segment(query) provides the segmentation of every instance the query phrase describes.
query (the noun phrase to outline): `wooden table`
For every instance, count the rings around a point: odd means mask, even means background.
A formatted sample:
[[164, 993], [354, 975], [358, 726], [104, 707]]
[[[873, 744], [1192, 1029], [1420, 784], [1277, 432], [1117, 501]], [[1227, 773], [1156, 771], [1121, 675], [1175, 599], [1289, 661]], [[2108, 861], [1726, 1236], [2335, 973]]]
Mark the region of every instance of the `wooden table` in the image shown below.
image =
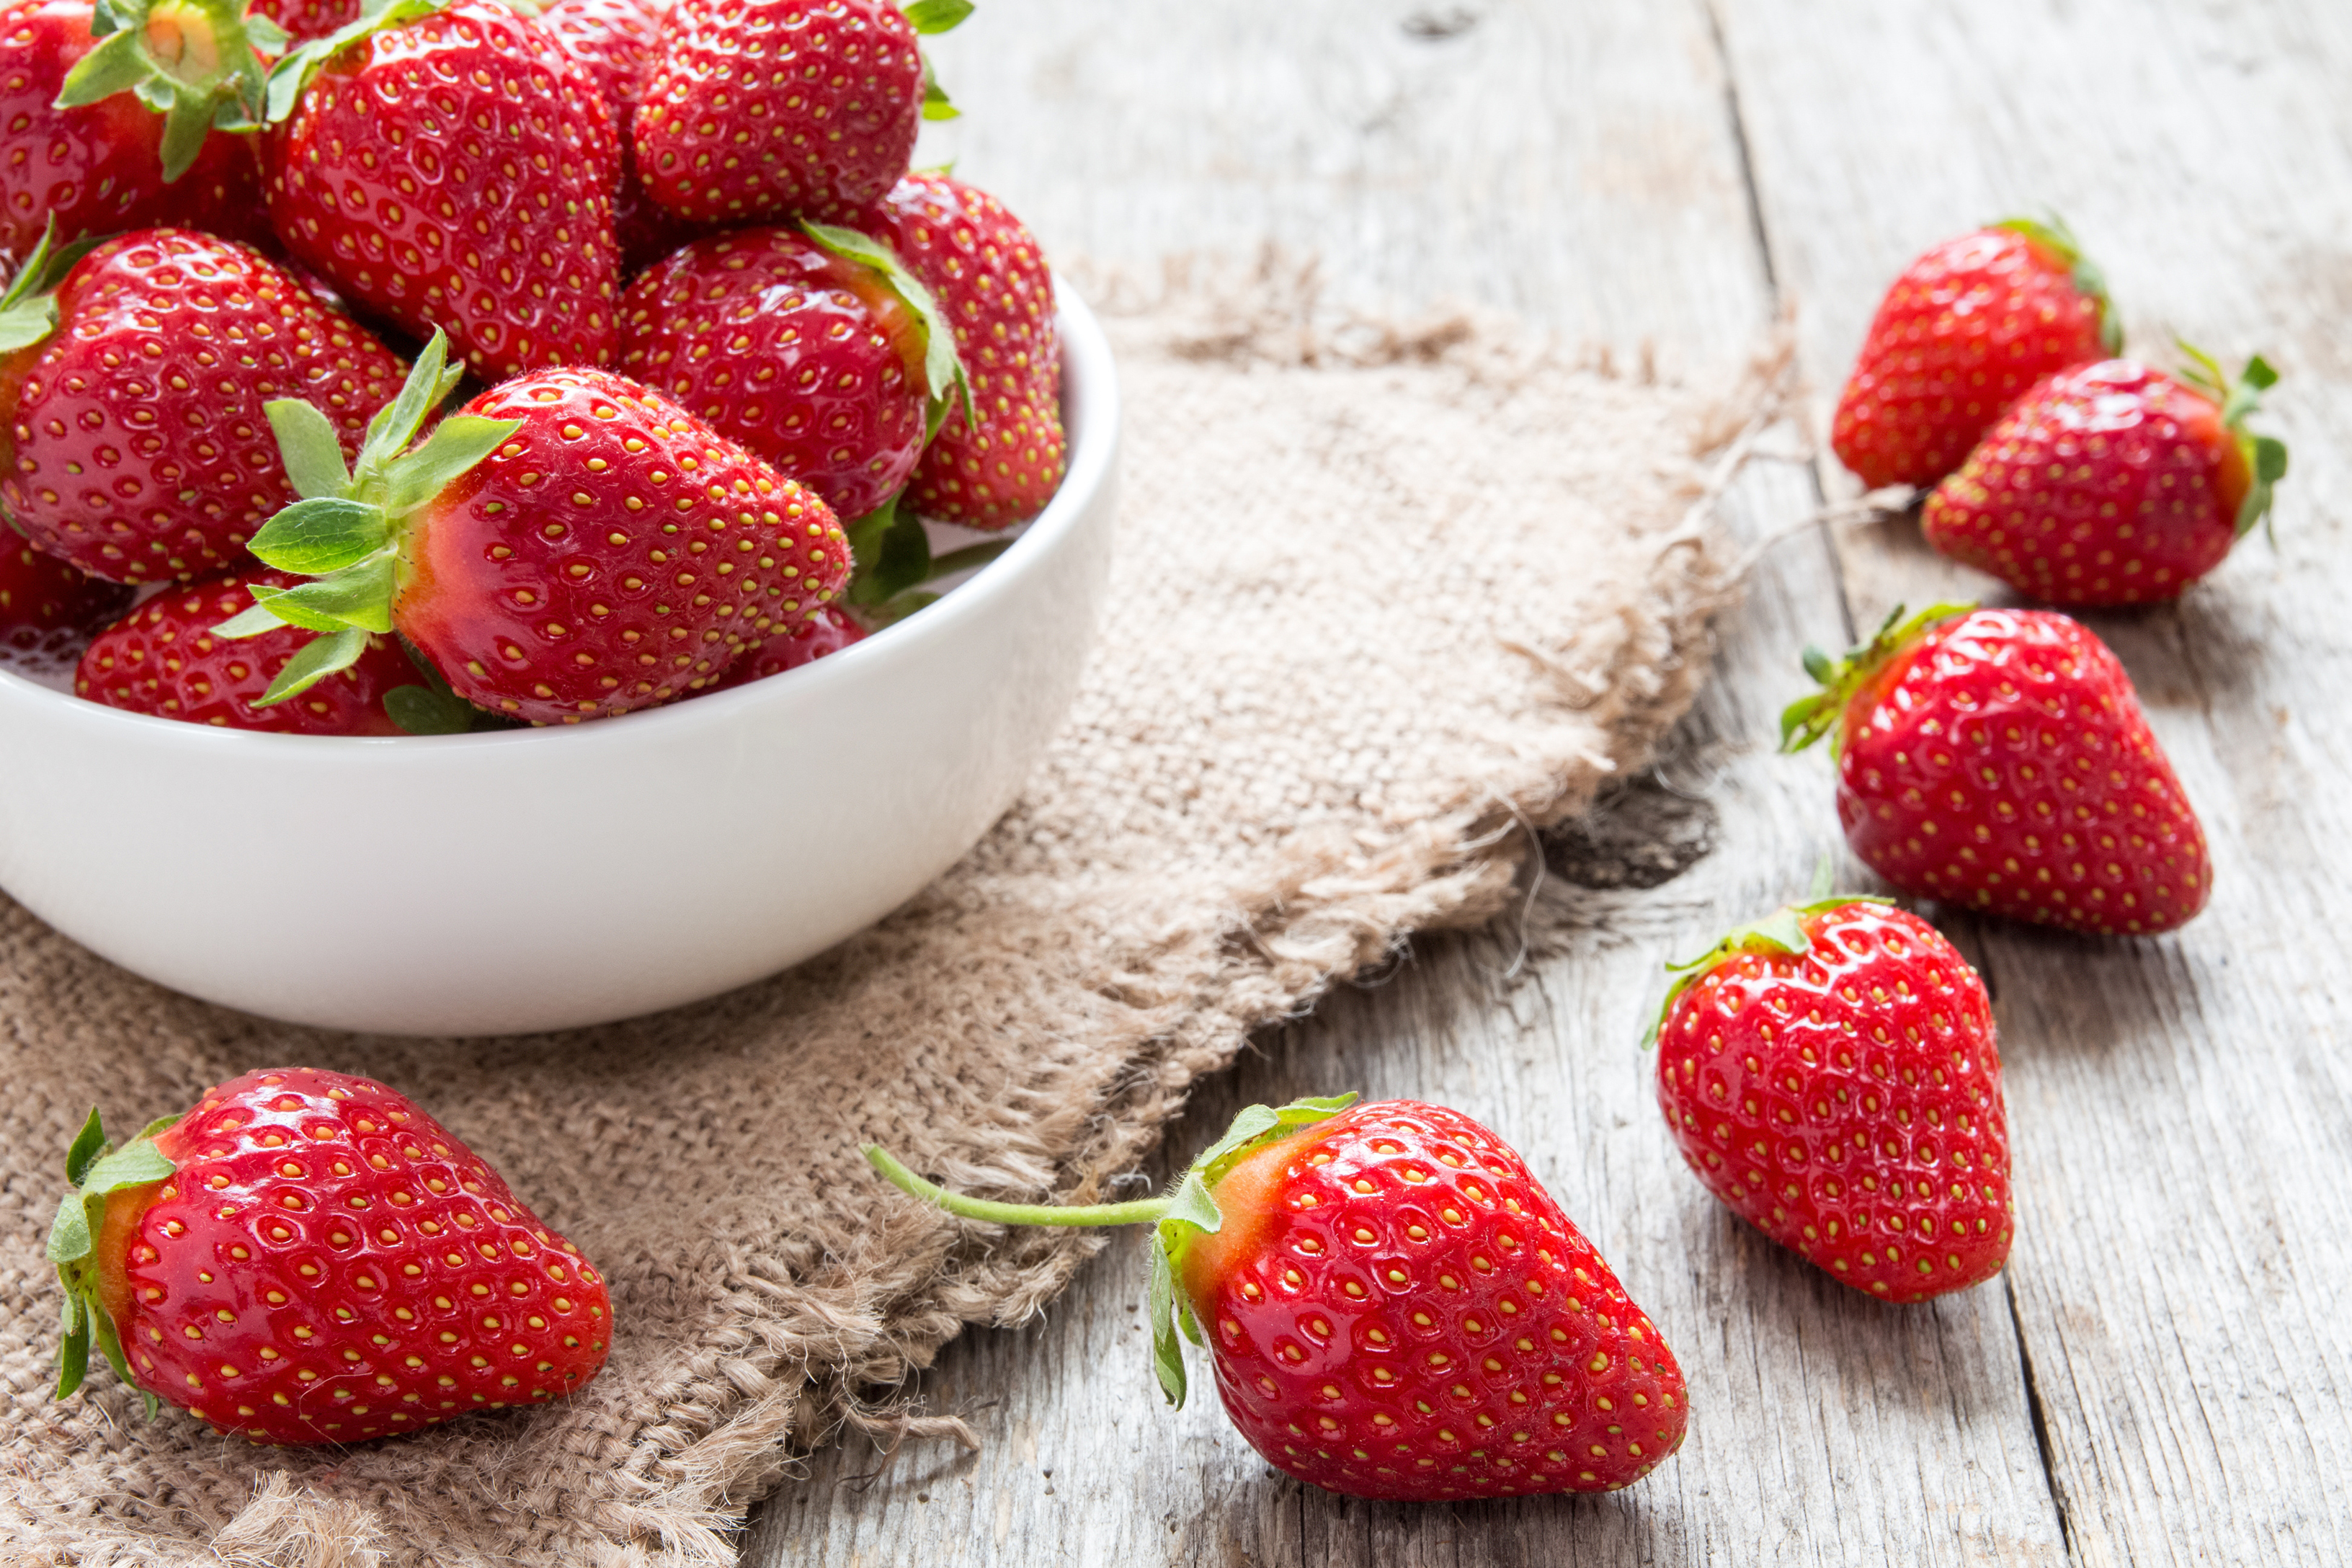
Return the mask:
[[1895, 603], [1987, 591], [1924, 551], [1912, 521], [1822, 521], [1851, 480], [1794, 455], [1751, 466], [1725, 510], [1762, 550], [1745, 607], [1726, 621], [1717, 678], [1666, 761], [1584, 833], [1559, 839], [1525, 922], [1416, 946], [1204, 1087], [1171, 1144], [1193, 1149], [1244, 1103], [1345, 1088], [1453, 1102], [1511, 1136], [1673, 1340], [1692, 1383], [1693, 1425], [1680, 1456], [1623, 1494], [1459, 1507], [1376, 1506], [1307, 1489], [1270, 1471], [1227, 1427], [1213, 1396], [1166, 1413], [1147, 1374], [1139, 1237], [1120, 1237], [1037, 1325], [968, 1332], [920, 1382], [932, 1405], [968, 1413], [986, 1448], [914, 1447], [878, 1482], [865, 1445], [819, 1453], [753, 1517], [746, 1564], [2179, 1563], [2352, 1563], [2352, 985], [2340, 949], [2352, 921], [2345, 438], [2352, 415], [2352, 6], [2342, 0], [989, 0], [940, 57], [961, 104], [960, 173], [1003, 194], [1056, 253], [1148, 268], [1176, 251], [1248, 253], [1266, 239], [1319, 257], [1337, 298], [1412, 310], [1449, 299], [1498, 306], [1665, 375], [1720, 377], [1784, 315], [1793, 321], [1817, 429], [1884, 285], [1926, 244], [2004, 213], [2054, 205], [2105, 262], [2140, 351], [2161, 359], [2176, 329], [2234, 363], [2260, 348], [2285, 373], [2269, 424], [2294, 447], [2273, 549], [2257, 539], [2180, 606], [2092, 619], [2129, 668], [2213, 839], [2219, 890], [2206, 915], [2167, 940], [2100, 942], [1940, 915], [1993, 988], [2009, 1078], [2020, 1238], [2000, 1280], [1925, 1307], [1890, 1308], [1841, 1289], [1732, 1219], [1682, 1168], [1655, 1110], [1639, 1032], [1662, 987], [1659, 966], [1798, 890], [1836, 837], [1826, 760], [1773, 755], [1773, 715], [1805, 687], [1793, 654], [1808, 639], [1838, 646]]

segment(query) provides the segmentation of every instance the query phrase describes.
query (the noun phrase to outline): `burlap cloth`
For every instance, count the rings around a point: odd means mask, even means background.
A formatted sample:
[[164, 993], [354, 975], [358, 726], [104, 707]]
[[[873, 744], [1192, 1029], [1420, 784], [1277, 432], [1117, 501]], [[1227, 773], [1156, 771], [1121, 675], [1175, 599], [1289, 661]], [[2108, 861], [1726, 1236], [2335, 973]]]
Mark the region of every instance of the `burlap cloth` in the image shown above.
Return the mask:
[[[1142, 1159], [1197, 1076], [1223, 1067], [1254, 1027], [1289, 1014], [1414, 931], [1482, 921], [1506, 900], [1532, 828], [1581, 811], [1603, 780], [1638, 764], [1693, 697], [1727, 574], [1702, 491], [1739, 418], [1738, 400], [1623, 378], [1534, 349], [1508, 329], [1454, 321], [1416, 332], [1318, 322], [1304, 288], [1259, 289], [1251, 313], [1206, 307], [1197, 289], [1110, 319], [1129, 413], [1118, 556], [1102, 639], [1067, 726], [1022, 801], [957, 868], [877, 928], [795, 971], [701, 1005], [600, 1029], [520, 1039], [418, 1042], [329, 1035], [255, 1020], [169, 994], [110, 967], [0, 898], [0, 1366], [7, 1383], [0, 1537], [16, 1563], [729, 1563], [741, 1511], [812, 1442], [894, 1419], [887, 1393], [967, 1323], [1021, 1321], [1056, 1293], [1091, 1247], [1066, 1233], [982, 1237], [884, 1190], [855, 1152], [870, 1137], [956, 1185], [1003, 1196], [1087, 1198]], [[95, 1100], [119, 1129], [188, 1106], [202, 1088], [251, 1068], [302, 1062], [376, 1076], [422, 1100], [608, 1271], [614, 1300], [614, 1354], [601, 1378], [563, 1407], [477, 1417], [427, 1436], [335, 1452], [257, 1449], [171, 1410], [153, 1422], [102, 1367], [75, 1400], [50, 1403], [58, 1305], [42, 1251], [68, 1142]]]

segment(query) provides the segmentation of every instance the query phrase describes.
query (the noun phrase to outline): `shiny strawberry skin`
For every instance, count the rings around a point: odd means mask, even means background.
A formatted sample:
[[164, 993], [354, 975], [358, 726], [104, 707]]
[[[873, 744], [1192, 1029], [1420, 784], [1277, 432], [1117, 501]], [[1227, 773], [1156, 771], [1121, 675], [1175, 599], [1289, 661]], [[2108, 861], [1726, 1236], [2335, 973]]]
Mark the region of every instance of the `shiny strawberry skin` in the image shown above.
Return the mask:
[[1743, 1220], [1850, 1286], [1889, 1300], [1917, 1301], [1977, 1285], [2004, 1267], [2014, 1234], [2008, 1142], [1996, 1034], [1985, 987], [1955, 948], [1918, 917], [1873, 902], [1852, 902], [1800, 915], [1811, 947], [1802, 956], [1760, 946], [1731, 952], [1675, 997], [1659, 1037], [1658, 1098], [1674, 1138], [1697, 1178]]
[[2127, 675], [2107, 647], [2078, 623], [2053, 612], [1981, 609], [1936, 626], [1886, 664], [1845, 706], [1837, 795], [1838, 816], [1856, 854], [1900, 890], [1976, 910], [2092, 934], [2153, 934], [2186, 924], [2210, 898], [2212, 872], [2205, 836], [2175, 773], [2149, 729]]
[[926, 436], [920, 330], [902, 302], [866, 267], [839, 258], [792, 228], [743, 229], [698, 242], [665, 259], [631, 286], [624, 300], [622, 367], [816, 492], [843, 518], [862, 517], [898, 493], [915, 468]]
[[955, 406], [917, 467], [911, 494], [919, 511], [981, 530], [1001, 528], [1036, 515], [1052, 498], [1066, 470], [1066, 445], [1060, 413], [1060, 363], [1052, 278], [1030, 231], [992, 196], [940, 174], [914, 174], [900, 181], [883, 201], [844, 220], [886, 241], [939, 300], [954, 326], [956, 344], [971, 383], [978, 418], [976, 426]]
[[1402, 1100], [1362, 1104], [1244, 1159], [1214, 1189], [1225, 1225], [1186, 1255], [1180, 1277], [1212, 1350], [1219, 1392], [1234, 1426], [1276, 1468], [1327, 1489], [1374, 1499], [1435, 1500], [1619, 1489], [1647, 1473], [1680, 1445], [1688, 1409], [1684, 1376], [1655, 1327], [1510, 1148], [1470, 1119], [1444, 1108]]
[[467, 404], [465, 413], [522, 422], [521, 429], [418, 513], [403, 547], [404, 581], [393, 607], [394, 623], [443, 673], [458, 695], [492, 712], [542, 724], [610, 716], [664, 702], [710, 685], [741, 651], [803, 621], [845, 588], [851, 559], [839, 522], [822, 500], [660, 395], [605, 371], [548, 371], [501, 384]]
[[309, 634], [286, 626], [241, 641], [217, 637], [212, 628], [252, 607], [250, 586], [287, 589], [303, 580], [257, 568], [173, 588], [145, 602], [92, 640], [76, 670], [76, 694], [110, 707], [162, 718], [240, 730], [322, 735], [395, 735], [403, 732], [388, 715], [383, 699], [393, 689], [424, 684], [419, 671], [391, 638], [379, 638], [358, 662], [293, 698], [265, 707], [255, 706], [278, 671], [310, 638]]
[[363, 0], [248, 0], [248, 14], [269, 18], [284, 28], [294, 45], [322, 38], [356, 20], [363, 8]]
[[112, 615], [129, 596], [122, 587], [92, 578], [68, 563], [38, 550], [14, 532], [0, 519], [0, 647], [26, 654], [52, 646], [57, 639], [96, 624]]
[[620, 170], [612, 110], [587, 75], [537, 24], [488, 0], [457, 0], [444, 11], [376, 33], [341, 52], [306, 89], [289, 118], [266, 135], [264, 152], [270, 218], [289, 250], [352, 300], [421, 339], [443, 327], [477, 373], [493, 381], [551, 364], [610, 364], [615, 348], [619, 261], [613, 207]]
[[693, 238], [701, 230], [662, 207], [646, 195], [636, 174], [633, 131], [635, 110], [654, 62], [662, 22], [669, 7], [636, 0], [559, 0], [538, 16], [539, 25], [583, 67], [612, 110], [622, 166], [614, 217], [625, 277], [631, 276]]
[[1993, 227], [1942, 242], [1910, 265], [1883, 300], [1832, 418], [1832, 446], [1841, 460], [1868, 486], [1932, 485], [1957, 468], [2008, 405], [2039, 379], [2069, 366], [2103, 358], [2100, 302], [2077, 286], [2071, 263], [2042, 243], [2012, 231]]
[[763, 644], [741, 653], [719, 683], [730, 689], [803, 667], [863, 640], [867, 634], [861, 626], [837, 606], [825, 606], [791, 631], [770, 637]]
[[891, 0], [678, 0], [664, 27], [659, 53], [634, 127], [640, 175], [656, 202], [696, 222], [740, 224], [868, 203], [881, 197], [908, 168], [919, 123], [923, 89], [921, 62], [913, 28]]
[[28, 538], [92, 575], [124, 584], [197, 577], [244, 561], [243, 545], [273, 513], [296, 500], [263, 410], [268, 399], [295, 396], [317, 405], [335, 426], [348, 458], [356, 453], [369, 416], [399, 388], [405, 366], [362, 328], [321, 305], [303, 286], [250, 247], [186, 229], [157, 229], [125, 236], [96, 248], [70, 271], [55, 299], [60, 324], [43, 342], [1, 363], [0, 498]]
[[175, 183], [163, 181], [160, 153], [163, 119], [127, 92], [71, 110], [53, 107], [67, 73], [95, 44], [89, 30], [94, 8], [83, 0], [19, 0], [0, 9], [0, 258], [22, 258], [39, 238], [48, 219], [56, 219], [58, 245], [116, 231], [173, 224], [197, 225], [231, 237], [252, 240], [267, 234], [258, 202], [258, 174], [250, 138], [216, 132], [207, 136], [193, 166]]
[[139, 1386], [233, 1435], [279, 1444], [351, 1443], [415, 1431], [473, 1411], [553, 1401], [583, 1388], [604, 1363], [612, 1314], [604, 1280], [572, 1244], [545, 1226], [489, 1167], [408, 1099], [373, 1081], [306, 1068], [254, 1071], [214, 1089], [154, 1142], [179, 1168], [161, 1183], [110, 1200], [100, 1238], [102, 1296]]
[[2060, 605], [2106, 606], [2168, 601], [2221, 563], [2235, 542], [2237, 513], [2251, 483], [2246, 463], [2214, 400], [2159, 371], [2129, 360], [2105, 360], [2044, 379], [2005, 413], [1960, 469], [1939, 484], [1923, 508], [1922, 531], [1939, 552], [1995, 575], [2024, 594]]

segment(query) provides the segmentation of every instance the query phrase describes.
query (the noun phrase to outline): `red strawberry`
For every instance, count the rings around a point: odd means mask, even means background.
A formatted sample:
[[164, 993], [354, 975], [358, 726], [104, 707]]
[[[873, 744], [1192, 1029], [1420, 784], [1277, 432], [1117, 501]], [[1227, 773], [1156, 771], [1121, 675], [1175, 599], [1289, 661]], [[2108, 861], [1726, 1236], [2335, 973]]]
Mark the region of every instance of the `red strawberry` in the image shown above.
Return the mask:
[[1157, 1370], [1168, 1397], [1181, 1405], [1186, 1387], [1178, 1330], [1209, 1346], [1228, 1416], [1268, 1462], [1302, 1480], [1350, 1495], [1407, 1501], [1616, 1489], [1645, 1475], [1681, 1444], [1687, 1413], [1684, 1377], [1655, 1327], [1510, 1148], [1459, 1112], [1403, 1100], [1355, 1106], [1345, 1097], [1250, 1109], [1192, 1166], [1171, 1196], [1086, 1209], [983, 1203], [942, 1193], [870, 1145], [866, 1154], [894, 1184], [969, 1217], [1011, 1224], [1158, 1224], [1151, 1300]]
[[442, 422], [429, 441], [403, 455], [426, 412], [452, 389], [460, 371], [444, 364], [445, 339], [434, 337], [395, 404], [379, 416], [353, 472], [343, 473], [320, 416], [283, 401], [269, 411], [307, 500], [279, 514], [252, 542], [265, 563], [319, 579], [283, 594], [257, 593], [255, 608], [222, 628], [233, 637], [258, 636], [280, 621], [324, 632], [278, 677], [264, 701], [282, 701], [360, 656], [371, 635], [396, 629], [440, 671], [458, 697], [498, 715], [542, 724], [614, 715], [660, 703], [711, 684], [741, 650], [793, 626], [841, 595], [850, 567], [841, 526], [820, 500], [660, 395], [612, 374], [586, 369], [547, 371], [499, 384]]
[[584, 1387], [604, 1363], [610, 1333], [610, 1297], [598, 1271], [534, 1215], [483, 1162], [404, 1096], [371, 1080], [306, 1068], [252, 1072], [207, 1091], [184, 1117], [163, 1119], [109, 1153], [95, 1110], [67, 1157], [74, 1192], [63, 1199], [47, 1247], [68, 1296], [59, 1398], [81, 1383], [93, 1340], [123, 1380], [208, 1422], [219, 1432], [277, 1444], [349, 1443], [415, 1431], [472, 1411], [553, 1401]]
[[460, 0], [436, 10], [437, 0], [394, 0], [388, 9], [288, 56], [271, 74], [271, 129], [264, 144], [270, 217], [289, 250], [353, 300], [420, 338], [445, 328], [478, 373], [493, 380], [549, 364], [610, 364], [614, 350], [619, 264], [612, 206], [620, 172], [612, 112], [588, 76], [537, 24], [490, 0]]
[[1832, 898], [1786, 910], [1734, 931], [1702, 958], [1682, 965], [1657, 1026], [1660, 1103], [1678, 1146], [1703, 1184], [1743, 1219], [1846, 1284], [1889, 1300], [1915, 1301], [1971, 1287], [1999, 1273], [2010, 1252], [2013, 1226], [2004, 1100], [1993, 1019], [1984, 985], [1956, 949], [1926, 921], [1875, 900]]
[[2276, 374], [2257, 356], [2233, 387], [2210, 359], [2191, 350], [2197, 366], [2179, 380], [2130, 360], [2109, 360], [2059, 374], [2038, 384], [2003, 416], [1961, 468], [1939, 484], [1922, 510], [1923, 532], [1936, 549], [2041, 599], [2065, 605], [2118, 605], [2169, 600], [2220, 564], [2235, 542], [2264, 517], [2288, 463], [2284, 444], [2242, 428]]
[[2010, 403], [2044, 375], [2118, 351], [2122, 331], [2101, 277], [2063, 226], [2019, 218], [1941, 243], [1918, 258], [1898, 279], [1879, 307], [1833, 418], [1832, 445], [1840, 459], [1870, 487], [1931, 485], [1957, 468]]
[[918, 511], [974, 528], [995, 529], [1036, 515], [1057, 489], [1066, 468], [1066, 444], [1059, 406], [1060, 364], [1052, 279], [1033, 236], [996, 198], [943, 174], [918, 173], [899, 182], [884, 201], [846, 221], [885, 241], [934, 295], [954, 329], [956, 349], [971, 384], [974, 424], [954, 407], [918, 466], [911, 496]]
[[864, 205], [881, 197], [908, 168], [920, 119], [952, 116], [919, 51], [916, 34], [944, 31], [970, 14], [970, 0], [916, 0], [902, 12], [891, 0], [678, 0], [664, 26], [657, 57], [634, 129], [638, 168], [653, 198], [680, 216], [704, 223], [743, 223]]
[[357, 451], [369, 413], [397, 387], [403, 365], [360, 326], [321, 306], [306, 289], [248, 247], [192, 231], [163, 228], [126, 236], [92, 249], [47, 298], [30, 278], [0, 304], [0, 499], [28, 538], [95, 576], [132, 584], [214, 574], [244, 559], [244, 543], [268, 517], [295, 500], [263, 411], [267, 400], [296, 395], [328, 410], [344, 453]]
[[88, 576], [69, 564], [36, 549], [0, 522], [0, 649], [23, 654], [39, 653], [54, 648], [61, 640], [113, 615], [129, 595], [123, 588]]
[[693, 238], [699, 230], [647, 196], [636, 174], [633, 131], [635, 110], [653, 65], [661, 25], [669, 6], [656, 0], [558, 0], [539, 14], [539, 24], [583, 67], [612, 110], [619, 145], [621, 175], [615, 204], [615, 226], [625, 276], [637, 272]]
[[325, 37], [357, 20], [364, 8], [364, 0], [248, 0], [248, 16], [267, 18], [278, 26], [293, 44], [305, 44]]
[[310, 687], [294, 700], [257, 707], [271, 681], [308, 639], [290, 626], [241, 642], [219, 635], [212, 628], [252, 605], [252, 588], [283, 591], [299, 581], [278, 572], [234, 574], [174, 589], [151, 599], [93, 639], [79, 664], [75, 690], [89, 700], [157, 717], [244, 730], [328, 735], [390, 735], [403, 732], [383, 700], [392, 690], [420, 688], [421, 674], [391, 638], [380, 638], [353, 664]]
[[740, 655], [719, 684], [732, 688], [803, 667], [861, 641], [867, 635], [864, 628], [839, 608], [826, 606], [793, 629], [772, 637], [764, 643]]
[[1807, 650], [1806, 667], [1826, 689], [1793, 703], [1782, 717], [1783, 749], [1796, 751], [1834, 731], [1839, 736], [1837, 808], [1849, 841], [1861, 858], [1904, 892], [2092, 934], [2153, 934], [2182, 926], [2204, 907], [2212, 885], [2205, 836], [2118, 660], [2087, 628], [2057, 613], [1938, 606], [1905, 622], [1898, 607], [1871, 643], [1833, 664], [1817, 648]]
[[[276, 47], [274, 28], [247, 26], [231, 0], [113, 0], [100, 13], [86, 0], [16, 0], [0, 8], [0, 257], [24, 257], [47, 228], [60, 244], [129, 228], [194, 223], [238, 238], [260, 237], [257, 175], [250, 140], [212, 127], [251, 122], [260, 110], [265, 69], [255, 46]], [[152, 93], [170, 105], [160, 114], [144, 100]]]
[[632, 285], [624, 300], [622, 366], [822, 496], [841, 518], [857, 518], [876, 510], [903, 488], [923, 447], [929, 405], [944, 408], [957, 373], [950, 330], [926, 290], [885, 250], [857, 233], [812, 225], [806, 232], [779, 227], [742, 230], [702, 240], [669, 257]]

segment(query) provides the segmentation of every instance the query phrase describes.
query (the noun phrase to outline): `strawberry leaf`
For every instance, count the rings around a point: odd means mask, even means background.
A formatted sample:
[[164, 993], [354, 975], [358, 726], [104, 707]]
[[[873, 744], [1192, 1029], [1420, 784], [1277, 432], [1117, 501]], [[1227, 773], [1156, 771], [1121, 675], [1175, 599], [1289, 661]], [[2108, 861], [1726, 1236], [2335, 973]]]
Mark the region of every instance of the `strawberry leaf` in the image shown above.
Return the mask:
[[1803, 668], [1825, 689], [1799, 699], [1785, 708], [1780, 717], [1780, 751], [1789, 754], [1804, 750], [1826, 735], [1833, 735], [1832, 752], [1843, 747], [1842, 721], [1846, 708], [1856, 694], [1887, 664], [1935, 624], [1975, 609], [1974, 604], [1939, 604], [1905, 619], [1905, 606], [1896, 605], [1870, 642], [1850, 648], [1843, 658], [1833, 661], [1817, 647], [1809, 647], [1802, 657]]
[[929, 537], [913, 510], [900, 509], [895, 500], [852, 524], [849, 531], [856, 570], [845, 596], [849, 603], [863, 605], [878, 605], [925, 581], [930, 570]]
[[446, 334], [437, 329], [411, 368], [399, 394], [370, 418], [358, 465], [360, 481], [380, 472], [411, 444], [424, 421], [463, 376], [462, 366], [448, 366]]
[[247, 19], [236, 0], [122, 0], [94, 7], [90, 32], [101, 41], [68, 71], [55, 103], [59, 108], [79, 107], [125, 92], [166, 119], [160, 151], [163, 179], [174, 183], [192, 166], [213, 129], [248, 130], [257, 125], [264, 106], [268, 71], [262, 57], [284, 47], [284, 31], [265, 18]]
[[115, 31], [83, 56], [67, 74], [52, 107], [62, 109], [83, 107], [121, 92], [133, 90], [151, 79], [151, 68], [140, 49], [141, 39], [135, 31]]
[[[1734, 929], [1711, 949], [1691, 960], [1665, 964], [1667, 972], [1676, 974], [1641, 1042], [1644, 1050], [1656, 1046], [1675, 1004], [1684, 993], [1727, 959], [1739, 952], [1778, 953], [1801, 957], [1811, 947], [1811, 939], [1804, 925], [1802, 917], [1857, 903], [1892, 904], [1893, 900], [1879, 895], [1817, 895], [1802, 904], [1783, 907], [1759, 920]], [[1821, 868], [1827, 869], [1826, 856]]]
[[105, 1140], [100, 1114], [95, 1106], [87, 1121], [68, 1149], [66, 1164], [69, 1183], [79, 1187], [91, 1164], [104, 1149]]
[[452, 692], [437, 691], [425, 686], [402, 686], [386, 692], [383, 700], [385, 711], [394, 723], [410, 735], [432, 735], [467, 733], [472, 729], [476, 710]]
[[283, 464], [298, 495], [306, 500], [345, 496], [352, 482], [333, 424], [315, 406], [299, 399], [279, 398], [266, 403], [265, 413], [274, 432]]
[[55, 329], [58, 318], [53, 294], [75, 265], [107, 237], [90, 237], [64, 247], [53, 247], [55, 219], [46, 221], [43, 233], [17, 269], [5, 292], [0, 292], [0, 353], [10, 353], [41, 342]]
[[479, 463], [522, 426], [520, 419], [499, 420], [473, 415], [458, 415], [443, 421], [423, 445], [389, 463], [384, 469], [385, 509], [394, 515], [404, 515], [440, 493], [447, 485]]
[[273, 516], [248, 542], [247, 549], [265, 563], [288, 572], [311, 576], [345, 568], [382, 550], [391, 538], [391, 523], [383, 507], [339, 496], [320, 496], [294, 502]]
[[357, 627], [348, 627], [313, 638], [291, 658], [253, 706], [267, 706], [296, 697], [318, 682], [356, 663], [368, 648], [371, 634]]
[[939, 83], [931, 61], [926, 56], [922, 60], [922, 90], [921, 119], [930, 121], [943, 121], [961, 118], [961, 111], [954, 107], [948, 95]]
[[448, 0], [370, 0], [355, 20], [326, 37], [305, 45], [282, 57], [268, 74], [262, 117], [266, 124], [279, 124], [290, 116], [303, 90], [331, 58], [345, 48], [378, 32], [443, 10]]
[[952, 326], [931, 290], [913, 275], [887, 245], [857, 230], [803, 219], [801, 226], [809, 237], [830, 253], [873, 268], [907, 307], [924, 333], [923, 366], [928, 401], [926, 440], [938, 430], [951, 398], [961, 397], [968, 422], [977, 426], [970, 381], [956, 348]]
[[256, 606], [290, 625], [324, 632], [352, 627], [369, 632], [388, 633], [394, 566], [392, 552], [385, 551], [343, 569], [286, 590], [255, 589]]
[[905, 16], [919, 35], [932, 36], [950, 31], [968, 18], [975, 8], [972, 0], [913, 0], [904, 7]]

